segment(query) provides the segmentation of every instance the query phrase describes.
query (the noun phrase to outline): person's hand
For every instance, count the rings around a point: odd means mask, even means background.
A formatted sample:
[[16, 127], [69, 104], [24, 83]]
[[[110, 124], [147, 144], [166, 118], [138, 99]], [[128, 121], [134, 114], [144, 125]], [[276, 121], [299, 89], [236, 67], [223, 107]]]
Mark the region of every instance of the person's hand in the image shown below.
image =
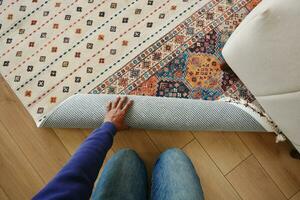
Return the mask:
[[126, 96], [121, 98], [121, 97], [118, 96], [116, 100], [113, 102], [109, 102], [107, 106], [107, 112], [104, 119], [104, 122], [112, 122], [115, 126], [117, 129], [117, 131], [128, 129], [128, 127], [125, 123], [124, 121], [126, 114], [134, 102], [131, 100], [128, 101], [128, 99]]

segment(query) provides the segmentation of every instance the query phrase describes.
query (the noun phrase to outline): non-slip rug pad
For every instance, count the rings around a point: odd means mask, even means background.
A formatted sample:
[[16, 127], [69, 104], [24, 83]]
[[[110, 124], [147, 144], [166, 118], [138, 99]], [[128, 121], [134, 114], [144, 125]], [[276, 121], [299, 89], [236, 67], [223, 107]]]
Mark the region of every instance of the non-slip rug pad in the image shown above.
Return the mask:
[[[188, 104], [186, 100], [178, 98], [161, 98], [146, 96], [137, 96], [133, 95], [129, 97], [134, 101], [134, 105], [128, 113], [126, 117], [127, 124], [133, 128], [155, 129], [166, 130], [196, 130], [219, 131], [262, 131], [271, 130], [269, 125], [265, 120], [262, 124], [258, 114], [249, 108], [243, 107], [230, 102], [221, 101], [188, 100]], [[48, 117], [41, 121], [39, 126], [48, 127], [75, 128], [95, 128], [99, 126], [99, 122], [103, 121], [106, 108], [106, 103], [115, 99], [117, 95], [92, 95], [83, 94], [79, 95], [75, 95], [68, 99], [49, 114]]]
[[[65, 99], [76, 94], [109, 94], [138, 95], [209, 100], [218, 100], [230, 97], [236, 101], [247, 102], [243, 105], [255, 102], [255, 98], [223, 60], [221, 53], [222, 48], [231, 34], [249, 12], [258, 4], [260, 0], [153, 0], [113, 1], [75, 0], [71, 1], [35, 0], [23, 2], [18, 0], [12, 1], [3, 1], [0, 10], [0, 35], [1, 47], [0, 51], [1, 73], [27, 109], [33, 117], [37, 124], [41, 125]], [[263, 121], [267, 119], [263, 111], [257, 110]], [[189, 100], [185, 100], [183, 104], [190, 104]]]

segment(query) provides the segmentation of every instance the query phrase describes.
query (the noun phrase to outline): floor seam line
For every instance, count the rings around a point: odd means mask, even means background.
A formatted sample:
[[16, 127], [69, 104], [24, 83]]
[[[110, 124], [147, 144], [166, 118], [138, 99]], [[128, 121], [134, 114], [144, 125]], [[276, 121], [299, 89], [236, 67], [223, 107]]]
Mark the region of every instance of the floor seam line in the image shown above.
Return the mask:
[[219, 167], [215, 161], [210, 155], [199, 141], [196, 137], [196, 140], [203, 149], [207, 155], [212, 161], [217, 168], [220, 173], [230, 185], [231, 187], [235, 192], [240, 199], [243, 199], [237, 191], [228, 180], [224, 175]]
[[13, 141], [17, 146], [20, 151], [21, 151], [24, 156], [24, 157], [28, 163], [29, 163], [32, 168], [36, 173], [43, 183], [45, 184], [47, 183], [45, 179], [44, 181], [44, 179], [39, 172], [31, 162], [23, 150], [20, 146], [16, 141], [13, 136], [12, 136], [10, 132], [2, 121], [1, 119], [0, 122], [2, 125], [6, 130]]

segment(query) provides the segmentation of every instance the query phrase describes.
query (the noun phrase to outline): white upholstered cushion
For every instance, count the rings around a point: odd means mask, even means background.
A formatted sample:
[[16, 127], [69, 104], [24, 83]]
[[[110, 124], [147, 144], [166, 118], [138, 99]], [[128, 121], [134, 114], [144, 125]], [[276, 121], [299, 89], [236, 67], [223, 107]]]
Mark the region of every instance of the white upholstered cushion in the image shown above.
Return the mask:
[[257, 97], [257, 100], [261, 103], [268, 114], [276, 121], [278, 125], [284, 133], [288, 134], [290, 140], [294, 142], [295, 143], [300, 145], [300, 112], [299, 108], [300, 104], [300, 92], [294, 92], [296, 93], [291, 93], [278, 95], [268, 96]]
[[300, 145], [300, 48], [300, 0], [263, 0], [245, 19], [232, 35], [226, 44], [223, 50], [223, 54], [225, 59], [229, 65], [257, 98], [260, 103], [268, 113], [294, 144]]

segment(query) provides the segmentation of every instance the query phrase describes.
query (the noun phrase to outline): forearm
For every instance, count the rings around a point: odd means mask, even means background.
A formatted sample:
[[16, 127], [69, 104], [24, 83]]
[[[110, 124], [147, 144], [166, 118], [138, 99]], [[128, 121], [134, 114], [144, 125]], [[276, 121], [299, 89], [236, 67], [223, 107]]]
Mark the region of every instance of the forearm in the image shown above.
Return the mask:
[[34, 197], [34, 199], [88, 199], [90, 196], [93, 189], [93, 186], [96, 179], [99, 171], [102, 165], [107, 152], [111, 147], [116, 130], [115, 126], [111, 123], [104, 123], [101, 127], [95, 130], [91, 134], [83, 143], [77, 151], [63, 168], [47, 186]]

